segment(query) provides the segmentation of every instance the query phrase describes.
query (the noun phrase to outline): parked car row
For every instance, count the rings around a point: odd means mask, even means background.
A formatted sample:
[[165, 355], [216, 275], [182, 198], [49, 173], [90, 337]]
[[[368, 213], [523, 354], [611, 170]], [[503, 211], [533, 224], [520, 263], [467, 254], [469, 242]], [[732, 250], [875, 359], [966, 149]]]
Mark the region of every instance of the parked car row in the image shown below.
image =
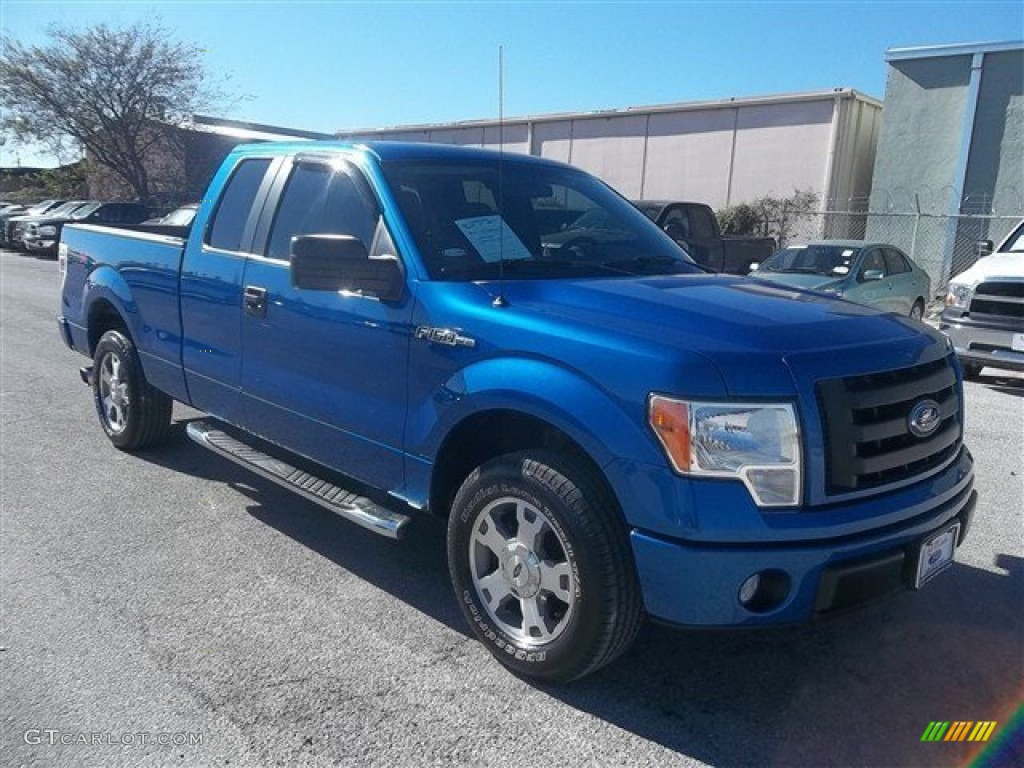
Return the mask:
[[137, 224], [149, 217], [149, 210], [144, 204], [132, 202], [110, 202], [91, 200], [48, 200], [20, 211], [0, 212], [0, 246], [22, 250], [42, 255], [56, 257], [58, 244], [63, 226], [68, 222], [116, 225]]

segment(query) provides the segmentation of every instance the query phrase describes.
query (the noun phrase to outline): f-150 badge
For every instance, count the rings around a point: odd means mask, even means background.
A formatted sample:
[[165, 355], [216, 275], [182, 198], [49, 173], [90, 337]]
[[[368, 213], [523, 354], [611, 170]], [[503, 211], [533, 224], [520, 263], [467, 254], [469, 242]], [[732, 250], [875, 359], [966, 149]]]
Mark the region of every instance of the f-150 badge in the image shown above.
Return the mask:
[[415, 332], [415, 338], [448, 346], [455, 346], [472, 348], [476, 346], [476, 340], [470, 337], [462, 335], [455, 330], [442, 328], [436, 328], [425, 326], [418, 326]]

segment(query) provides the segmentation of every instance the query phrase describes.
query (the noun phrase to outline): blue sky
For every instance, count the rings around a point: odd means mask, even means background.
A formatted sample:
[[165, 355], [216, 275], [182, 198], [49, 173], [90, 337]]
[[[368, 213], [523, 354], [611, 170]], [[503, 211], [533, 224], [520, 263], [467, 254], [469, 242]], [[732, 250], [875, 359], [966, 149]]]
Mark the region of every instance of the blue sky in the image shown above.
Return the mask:
[[[138, 20], [159, 20], [178, 37], [207, 49], [209, 71], [228, 74], [233, 89], [252, 97], [223, 116], [322, 131], [492, 117], [497, 115], [497, 48], [504, 46], [506, 117], [847, 87], [884, 97], [886, 48], [1024, 38], [1024, 4], [1019, 0], [940, 2], [476, 2], [169, 2], [48, 2], [44, 0], [0, 0], [0, 24], [5, 34], [27, 43], [43, 43], [48, 25], [128, 24]], [[0, 164], [56, 162], [22, 148], [15, 153], [10, 146], [1, 149]]]

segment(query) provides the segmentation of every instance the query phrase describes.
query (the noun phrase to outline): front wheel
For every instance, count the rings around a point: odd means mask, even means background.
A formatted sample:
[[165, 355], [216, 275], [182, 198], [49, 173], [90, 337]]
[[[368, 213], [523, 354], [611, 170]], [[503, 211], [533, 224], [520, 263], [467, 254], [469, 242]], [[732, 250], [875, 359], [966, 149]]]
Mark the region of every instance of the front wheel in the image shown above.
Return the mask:
[[582, 677], [618, 657], [634, 639], [642, 619], [640, 593], [628, 543], [628, 534], [612, 498], [583, 462], [538, 450], [504, 455], [487, 462], [470, 474], [456, 496], [448, 526], [448, 555], [450, 572], [460, 608], [476, 634], [492, 654], [517, 674], [543, 679], [565, 681]]
[[170, 429], [173, 401], [167, 395], [152, 387], [146, 380], [134, 345], [128, 336], [113, 329], [102, 336], [95, 349], [93, 372], [93, 396], [100, 423], [110, 441], [119, 449], [133, 451], [155, 444], [166, 437]]

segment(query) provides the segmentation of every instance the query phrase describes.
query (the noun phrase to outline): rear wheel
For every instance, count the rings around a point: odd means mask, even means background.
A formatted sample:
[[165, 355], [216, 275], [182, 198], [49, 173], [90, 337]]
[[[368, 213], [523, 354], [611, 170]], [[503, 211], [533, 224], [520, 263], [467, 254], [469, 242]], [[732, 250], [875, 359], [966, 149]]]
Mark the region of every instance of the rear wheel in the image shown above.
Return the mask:
[[100, 423], [111, 442], [124, 451], [134, 451], [156, 443], [165, 438], [170, 430], [173, 401], [167, 395], [152, 387], [145, 379], [134, 344], [126, 334], [116, 330], [105, 332], [96, 346], [93, 371], [93, 396]]
[[628, 535], [613, 500], [586, 465], [569, 457], [530, 450], [498, 457], [477, 468], [462, 485], [455, 499], [448, 527], [449, 567], [460, 608], [479, 639], [506, 666], [517, 673], [536, 678], [566, 681], [581, 677], [612, 661], [628, 647], [638, 631], [642, 617], [640, 593], [628, 544]]

